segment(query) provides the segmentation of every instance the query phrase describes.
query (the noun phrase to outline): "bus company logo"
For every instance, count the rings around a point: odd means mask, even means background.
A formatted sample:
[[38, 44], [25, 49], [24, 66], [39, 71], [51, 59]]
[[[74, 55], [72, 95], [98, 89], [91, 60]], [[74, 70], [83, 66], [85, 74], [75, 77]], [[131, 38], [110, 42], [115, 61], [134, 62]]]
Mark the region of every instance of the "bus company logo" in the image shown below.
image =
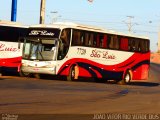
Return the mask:
[[54, 36], [54, 33], [53, 32], [49, 32], [46, 30], [33, 30], [28, 34], [31, 35], [35, 35], [48, 36]]
[[17, 48], [12, 46], [9, 47], [2, 43], [0, 43], [0, 51], [5, 51], [18, 52], [21, 50]]
[[96, 50], [92, 50], [92, 52], [90, 56], [91, 57], [98, 58], [111, 59], [116, 59], [116, 56], [112, 54], [108, 54], [110, 53], [107, 51], [103, 51], [95, 49]]

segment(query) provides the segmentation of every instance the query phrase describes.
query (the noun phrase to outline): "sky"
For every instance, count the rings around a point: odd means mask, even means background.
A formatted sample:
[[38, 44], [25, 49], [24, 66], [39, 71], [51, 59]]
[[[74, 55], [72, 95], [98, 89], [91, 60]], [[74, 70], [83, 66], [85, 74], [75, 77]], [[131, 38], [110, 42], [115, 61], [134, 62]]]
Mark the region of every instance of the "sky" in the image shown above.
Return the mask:
[[[158, 31], [160, 31], [160, 0], [93, 0], [93, 2], [89, 2], [88, 0], [46, 0], [45, 21], [46, 24], [50, 24], [56, 21], [63, 21], [80, 23], [90, 25], [92, 25], [115, 31], [127, 33], [129, 28], [128, 25], [130, 19], [131, 21], [131, 32], [134, 34], [147, 36], [150, 38], [151, 44], [151, 49], [152, 53], [157, 51], [158, 36]], [[19, 22], [25, 25], [28, 25], [39, 24], [40, 8], [40, 1], [42, 0], [16, 0], [18, 1], [17, 6], [17, 22]], [[10, 21], [11, 17], [11, 6], [12, 0], [1, 0], [0, 9], [0, 20], [5, 20]]]

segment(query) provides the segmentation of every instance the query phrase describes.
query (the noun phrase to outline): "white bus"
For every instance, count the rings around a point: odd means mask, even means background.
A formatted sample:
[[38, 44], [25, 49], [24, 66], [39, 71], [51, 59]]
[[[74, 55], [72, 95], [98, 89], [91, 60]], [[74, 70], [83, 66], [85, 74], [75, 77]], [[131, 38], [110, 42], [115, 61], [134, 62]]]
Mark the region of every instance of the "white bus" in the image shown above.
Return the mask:
[[1, 21], [0, 22], [0, 69], [1, 75], [5, 73], [7, 73], [9, 74], [13, 72], [14, 73], [18, 73], [18, 69], [21, 63], [22, 53], [22, 47], [23, 45], [21, 43], [21, 47], [18, 46], [19, 44], [18, 40], [20, 36], [24, 36], [26, 29], [27, 31], [27, 26], [23, 26], [20, 24], [15, 22]]
[[55, 23], [51, 25], [37, 25], [29, 27], [29, 30], [27, 36], [24, 41], [22, 60], [21, 72], [25, 74], [31, 73], [37, 76], [40, 74], [63, 75], [67, 76], [67, 80], [74, 80], [80, 77], [91, 77], [97, 80], [103, 79], [108, 80], [115, 80], [124, 84], [129, 83], [131, 79], [139, 80], [148, 78], [148, 73], [149, 69], [150, 59], [149, 39], [146, 37], [120, 33], [106, 30], [96, 27], [72, 23], [67, 23]]

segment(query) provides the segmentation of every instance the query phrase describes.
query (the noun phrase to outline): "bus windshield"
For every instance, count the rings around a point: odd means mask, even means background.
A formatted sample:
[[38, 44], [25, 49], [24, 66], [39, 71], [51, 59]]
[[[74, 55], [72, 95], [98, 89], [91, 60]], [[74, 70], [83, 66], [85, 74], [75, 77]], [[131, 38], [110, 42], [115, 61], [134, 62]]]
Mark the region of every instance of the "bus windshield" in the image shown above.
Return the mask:
[[38, 38], [34, 39], [36, 38], [32, 39], [30, 38], [26, 38], [24, 42], [23, 54], [23, 58], [25, 59], [36, 60], [43, 60], [47, 61], [56, 60], [56, 56], [57, 52], [55, 51], [57, 51], [58, 39], [47, 39], [41, 38], [43, 39]]

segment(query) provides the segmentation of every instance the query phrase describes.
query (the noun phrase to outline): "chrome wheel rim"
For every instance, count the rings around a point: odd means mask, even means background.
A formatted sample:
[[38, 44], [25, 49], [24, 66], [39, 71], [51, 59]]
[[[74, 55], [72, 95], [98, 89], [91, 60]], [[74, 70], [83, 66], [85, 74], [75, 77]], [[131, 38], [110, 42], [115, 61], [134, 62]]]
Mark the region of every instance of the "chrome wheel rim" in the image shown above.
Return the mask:
[[73, 68], [71, 72], [71, 77], [74, 78], [75, 76], [75, 72]]
[[127, 84], [130, 80], [130, 75], [128, 73], [125, 77], [125, 81]]

